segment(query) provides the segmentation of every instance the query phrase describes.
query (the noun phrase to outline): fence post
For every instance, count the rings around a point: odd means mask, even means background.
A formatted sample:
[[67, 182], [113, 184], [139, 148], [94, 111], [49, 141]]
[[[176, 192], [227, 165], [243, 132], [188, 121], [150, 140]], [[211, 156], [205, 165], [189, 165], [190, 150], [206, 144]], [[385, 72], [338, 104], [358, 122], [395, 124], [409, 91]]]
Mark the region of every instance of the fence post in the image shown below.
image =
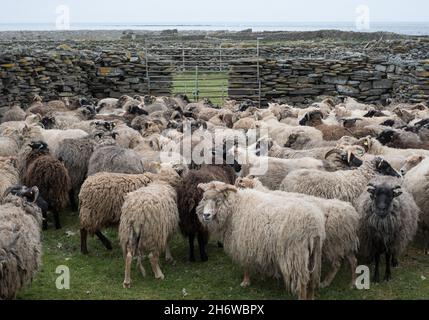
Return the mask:
[[222, 71], [222, 43], [220, 44], [219, 53], [219, 67], [221, 73]]
[[260, 64], [259, 60], [260, 56], [260, 40], [263, 38], [258, 37], [257, 40], [257, 73], [258, 91], [258, 101], [259, 109], [261, 106], [261, 88], [260, 71]]
[[198, 71], [198, 64], [195, 68], [195, 92], [194, 94], [196, 102], [200, 101], [199, 100], [199, 86], [198, 73], [199, 69]]
[[182, 68], [184, 73], [186, 68], [185, 65], [185, 50], [183, 46], [183, 43], [182, 46]]
[[145, 52], [146, 68], [146, 74], [148, 90], [148, 95], [151, 95], [151, 87], [149, 73], [149, 63], [148, 50], [146, 45], [145, 47]]

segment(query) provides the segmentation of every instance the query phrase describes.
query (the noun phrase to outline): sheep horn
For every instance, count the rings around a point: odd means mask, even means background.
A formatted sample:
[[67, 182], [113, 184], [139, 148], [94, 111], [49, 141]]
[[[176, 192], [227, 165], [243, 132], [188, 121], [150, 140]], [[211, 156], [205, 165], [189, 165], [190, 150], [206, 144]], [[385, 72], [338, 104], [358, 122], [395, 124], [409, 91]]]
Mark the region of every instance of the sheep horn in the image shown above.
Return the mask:
[[6, 189], [3, 195], [3, 198], [5, 198], [10, 194], [12, 190], [14, 190], [15, 187], [10, 187]]
[[31, 188], [31, 192], [34, 193], [34, 198], [32, 203], [36, 203], [37, 200], [39, 196], [39, 191], [38, 187], [35, 186]]
[[347, 153], [347, 162], [350, 163], [351, 162], [352, 154], [352, 150], [348, 150]]
[[326, 153], [325, 158], [326, 159], [331, 155], [335, 153], [340, 154], [341, 154], [341, 150], [340, 150], [336, 148], [334, 149], [333, 149]]

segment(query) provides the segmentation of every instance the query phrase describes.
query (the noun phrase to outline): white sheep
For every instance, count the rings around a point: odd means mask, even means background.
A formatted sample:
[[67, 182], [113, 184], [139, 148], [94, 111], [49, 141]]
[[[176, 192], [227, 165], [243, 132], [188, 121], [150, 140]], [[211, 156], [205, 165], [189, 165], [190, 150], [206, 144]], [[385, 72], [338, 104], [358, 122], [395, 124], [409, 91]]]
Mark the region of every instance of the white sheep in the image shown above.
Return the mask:
[[206, 224], [210, 231], [220, 235], [225, 250], [237, 264], [241, 265], [245, 271], [242, 286], [249, 286], [249, 272], [254, 271], [271, 276], [282, 276], [287, 289], [301, 299], [314, 299], [314, 291], [318, 286], [320, 278], [322, 246], [325, 238], [325, 220], [322, 212], [317, 207], [306, 201], [296, 202], [286, 198], [253, 190], [238, 190], [234, 186], [219, 182], [198, 185], [205, 193], [197, 211], [200, 221]]
[[325, 224], [326, 238], [323, 247], [323, 259], [330, 263], [331, 269], [324, 279], [320, 286], [324, 288], [328, 287], [332, 282], [340, 268], [343, 259], [347, 259], [350, 266], [351, 274], [351, 287], [355, 285], [357, 261], [356, 255], [359, 245], [358, 233], [359, 221], [359, 215], [351, 204], [334, 199], [326, 199], [295, 193], [289, 193], [281, 191], [272, 191], [264, 187], [258, 179], [242, 178], [238, 178], [235, 184], [237, 187], [247, 189], [256, 189], [260, 191], [274, 194], [280, 196], [290, 198], [295, 198], [298, 203], [300, 200], [309, 201], [319, 207], [325, 215]]
[[168, 242], [174, 232], [178, 229], [179, 217], [176, 201], [176, 192], [173, 187], [166, 183], [161, 181], [156, 181], [131, 193], [126, 196], [122, 209], [119, 228], [119, 238], [125, 259], [125, 278], [123, 284], [124, 288], [129, 288], [131, 284], [131, 263], [133, 256], [137, 255], [138, 259], [137, 264], [144, 277], [145, 271], [141, 263], [144, 252], [148, 253], [151, 265], [156, 279], [164, 279], [164, 275], [161, 270], [159, 264], [159, 257], [162, 252], [166, 251], [166, 260], [173, 260], [168, 249]]
[[[27, 201], [26, 195], [18, 196], [5, 194], [7, 195], [0, 204], [0, 300], [7, 299], [14, 299], [19, 291], [21, 291], [27, 284], [31, 282], [41, 266], [42, 247], [41, 238], [41, 229], [42, 217], [41, 210], [33, 203]], [[33, 188], [32, 201], [37, 201], [37, 188]]]

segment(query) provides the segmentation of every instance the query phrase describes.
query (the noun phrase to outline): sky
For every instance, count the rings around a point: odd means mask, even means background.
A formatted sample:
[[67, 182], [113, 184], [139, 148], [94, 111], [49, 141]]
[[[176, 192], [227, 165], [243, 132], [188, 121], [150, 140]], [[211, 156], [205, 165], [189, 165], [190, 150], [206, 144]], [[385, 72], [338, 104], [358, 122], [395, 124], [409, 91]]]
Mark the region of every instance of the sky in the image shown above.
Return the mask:
[[368, 5], [371, 21], [378, 22], [429, 22], [429, 1], [425, 0], [295, 0], [209, 0], [98, 0], [2, 0], [0, 15], [0, 23], [54, 23], [57, 17], [56, 8], [60, 5], [67, 5], [70, 9], [70, 17], [71, 23], [175, 23], [222, 22], [354, 22], [358, 14], [355, 9], [360, 5]]

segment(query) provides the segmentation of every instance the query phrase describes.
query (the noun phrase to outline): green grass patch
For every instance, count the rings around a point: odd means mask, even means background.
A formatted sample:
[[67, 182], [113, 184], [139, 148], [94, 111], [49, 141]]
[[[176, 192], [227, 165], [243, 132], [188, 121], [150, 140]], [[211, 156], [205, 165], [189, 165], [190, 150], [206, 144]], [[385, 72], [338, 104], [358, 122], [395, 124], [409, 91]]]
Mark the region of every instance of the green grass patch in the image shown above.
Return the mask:
[[[144, 279], [133, 262], [131, 289], [123, 289], [124, 264], [121, 250], [118, 243], [116, 230], [110, 229], [104, 231], [114, 245], [113, 251], [107, 251], [96, 238], [89, 238], [88, 245], [90, 253], [87, 257], [80, 254], [78, 214], [67, 212], [62, 215], [63, 229], [57, 231], [51, 228], [43, 234], [43, 267], [27, 290], [18, 295], [18, 299], [42, 299], [46, 300], [67, 299], [158, 299], [220, 299], [224, 300], [235, 299], [289, 299], [293, 298], [285, 292], [282, 282], [278, 280], [254, 278], [250, 288], [240, 288], [242, 270], [237, 266], [223, 253], [223, 249], [218, 248], [215, 241], [211, 241], [208, 247], [209, 261], [205, 263], [191, 263], [187, 261], [187, 241], [177, 234], [171, 245], [172, 254], [176, 260], [175, 264], [167, 264], [162, 260], [161, 267], [165, 275], [165, 280], [155, 280], [147, 258], [144, 263], [147, 275]], [[340, 272], [331, 287], [320, 291], [318, 299], [429, 299], [429, 256], [423, 255], [421, 250], [411, 248], [400, 261], [400, 267], [393, 270], [393, 278], [391, 282], [372, 285], [370, 290], [349, 290], [350, 273], [347, 264]], [[70, 290], [56, 290], [55, 280], [59, 276], [55, 272], [58, 265], [69, 266], [71, 275]]]
[[198, 77], [195, 71], [186, 71], [173, 74], [173, 94], [186, 94], [190, 99], [195, 100], [195, 92], [198, 90], [199, 99], [208, 98], [215, 104], [222, 105], [228, 96], [228, 72], [220, 72], [198, 73]]

